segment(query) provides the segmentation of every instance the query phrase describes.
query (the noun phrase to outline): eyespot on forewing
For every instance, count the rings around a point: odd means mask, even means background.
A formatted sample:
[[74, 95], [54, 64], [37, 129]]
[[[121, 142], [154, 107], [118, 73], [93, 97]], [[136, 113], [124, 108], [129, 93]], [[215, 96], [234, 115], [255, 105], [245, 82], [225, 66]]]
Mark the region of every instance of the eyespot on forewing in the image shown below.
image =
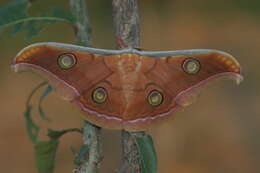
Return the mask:
[[200, 62], [197, 60], [193, 58], [188, 58], [186, 59], [185, 59], [182, 65], [182, 67], [185, 72], [189, 74], [197, 74], [201, 68]]
[[58, 57], [58, 64], [61, 69], [69, 69], [73, 67], [76, 63], [76, 59], [75, 55], [74, 55], [70, 53], [65, 53], [67, 54], [63, 54]]

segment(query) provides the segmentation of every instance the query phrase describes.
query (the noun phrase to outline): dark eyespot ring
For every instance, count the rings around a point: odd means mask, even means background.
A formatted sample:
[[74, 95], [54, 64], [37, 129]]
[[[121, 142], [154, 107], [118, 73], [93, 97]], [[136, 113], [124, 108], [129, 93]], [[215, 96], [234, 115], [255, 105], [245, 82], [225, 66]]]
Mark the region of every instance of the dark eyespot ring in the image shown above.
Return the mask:
[[163, 99], [163, 95], [160, 91], [156, 90], [154, 90], [150, 92], [147, 99], [148, 99], [148, 102], [150, 105], [155, 107], [160, 105], [161, 104], [162, 104], [164, 97]]
[[196, 59], [192, 58], [186, 58], [188, 59], [184, 60], [182, 67], [185, 72], [189, 74], [194, 74], [198, 73], [201, 68], [200, 62]]
[[76, 58], [73, 54], [69, 53], [65, 53], [67, 54], [63, 54], [58, 57], [58, 64], [61, 69], [68, 69], [73, 67], [76, 63]]
[[101, 104], [105, 102], [107, 98], [107, 92], [104, 88], [100, 87], [99, 87], [95, 89], [92, 94], [92, 100], [96, 103]]

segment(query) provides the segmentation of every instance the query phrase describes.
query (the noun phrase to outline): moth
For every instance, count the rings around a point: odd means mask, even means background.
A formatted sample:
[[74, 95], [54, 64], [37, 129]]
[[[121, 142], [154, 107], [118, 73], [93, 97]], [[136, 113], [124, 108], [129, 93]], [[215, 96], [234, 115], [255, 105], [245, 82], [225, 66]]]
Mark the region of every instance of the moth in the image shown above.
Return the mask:
[[16, 72], [23, 71], [32, 71], [37, 73], [44, 77], [59, 94], [60, 96], [69, 101], [81, 110], [85, 119], [103, 128], [118, 129], [124, 129], [130, 131], [136, 131], [145, 130], [152, 125], [165, 120], [177, 111], [194, 102], [195, 99], [202, 88], [213, 81], [222, 78], [229, 78], [233, 79], [238, 83], [243, 79], [240, 66], [234, 57], [227, 53], [220, 51], [203, 49], [172, 51], [143, 51], [131, 48], [119, 50], [109, 50], [84, 47], [68, 44], [47, 42], [33, 44], [21, 50], [12, 62], [12, 67]]

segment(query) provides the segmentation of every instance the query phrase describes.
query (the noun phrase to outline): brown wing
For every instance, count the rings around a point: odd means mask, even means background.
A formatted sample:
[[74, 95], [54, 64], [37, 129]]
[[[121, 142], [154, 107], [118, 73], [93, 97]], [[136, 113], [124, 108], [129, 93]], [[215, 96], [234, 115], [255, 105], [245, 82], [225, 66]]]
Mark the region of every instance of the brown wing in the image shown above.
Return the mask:
[[[133, 130], [140, 129], [145, 129], [150, 124], [156, 124], [157, 121], [166, 118], [174, 112], [179, 109], [192, 103], [195, 99], [202, 88], [206, 85], [217, 79], [229, 77], [233, 78], [238, 82], [242, 80], [240, 67], [236, 60], [230, 55], [223, 53], [216, 52], [216, 53], [203, 53], [191, 55], [170, 56], [156, 59], [153, 67], [148, 70], [143, 72], [143, 74], [149, 82], [146, 88], [143, 92], [135, 94], [135, 103], [131, 106], [132, 110], [135, 110], [135, 113], [129, 116], [125, 124], [125, 128]], [[157, 90], [161, 92], [164, 99], [161, 105], [155, 107], [148, 104], [147, 97], [152, 90]], [[188, 62], [194, 62], [195, 65], [191, 63], [190, 66], [186, 66]], [[198, 69], [195, 68], [197, 64]]]
[[[101, 56], [93, 54], [88, 54], [88, 53], [70, 50], [63, 48], [53, 47], [55, 46], [40, 45], [42, 46], [35, 46], [27, 48], [17, 55], [12, 65], [15, 71], [33, 71], [39, 74], [48, 80], [51, 84], [61, 96], [68, 100], [71, 100], [92, 86], [99, 81], [107, 77], [113, 73], [109, 68], [107, 68], [104, 62], [104, 56]], [[75, 65], [70, 68], [66, 69], [60, 67], [58, 61], [61, 56], [68, 54], [74, 56], [75, 60]]]
[[[157, 65], [154, 68], [154, 69], [147, 73], [147, 76], [154, 79], [169, 95], [171, 95], [176, 103], [182, 106], [186, 106], [190, 104], [194, 101], [193, 98], [196, 97], [202, 86], [204, 86], [210, 82], [223, 77], [233, 78], [239, 83], [242, 79], [240, 66], [236, 60], [230, 55], [222, 53], [203, 53], [201, 54], [197, 54], [186, 56], [185, 55], [179, 56], [169, 57], [159, 60]], [[185, 66], [189, 62], [195, 62], [193, 65], [197, 66], [197, 70], [190, 67], [191, 72], [187, 71], [189, 67]]]
[[[122, 129], [122, 109], [124, 101], [121, 97], [122, 92], [120, 83], [116, 71], [118, 66], [114, 65], [117, 61], [117, 56], [107, 56], [90, 53], [48, 45], [34, 45], [28, 47], [21, 51], [13, 61], [12, 66], [15, 71], [32, 71], [37, 73], [48, 81], [62, 97], [70, 101], [82, 110], [84, 119], [88, 120], [101, 127]], [[93, 100], [93, 93], [95, 89], [100, 87], [104, 88], [108, 94], [107, 100], [102, 104], [95, 103]], [[72, 58], [74, 65], [67, 68], [60, 64], [60, 59], [65, 56], [73, 57]], [[65, 66], [67, 61], [65, 57]]]

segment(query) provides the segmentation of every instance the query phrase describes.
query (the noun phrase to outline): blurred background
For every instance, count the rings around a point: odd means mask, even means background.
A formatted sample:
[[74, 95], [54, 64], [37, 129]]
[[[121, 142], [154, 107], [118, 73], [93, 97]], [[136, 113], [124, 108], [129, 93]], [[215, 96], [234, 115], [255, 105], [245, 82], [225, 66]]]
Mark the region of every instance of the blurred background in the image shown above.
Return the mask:
[[[171, 121], [167, 121], [148, 131], [153, 137], [156, 144], [160, 173], [260, 173], [260, 96], [259, 92], [260, 86], [260, 59], [259, 55], [260, 47], [260, 0], [191, 0], [187, 1], [177, 0], [141, 0], [140, 4], [141, 30], [141, 47], [147, 50], [168, 50], [202, 48], [217, 49], [229, 52], [236, 57], [241, 64], [244, 76], [244, 80], [238, 87], [234, 82], [226, 80], [217, 82], [209, 88], [204, 90], [197, 102], [184, 110], [175, 114]], [[72, 29], [67, 24], [56, 24], [47, 26], [38, 36], [28, 40], [23, 40], [23, 33], [14, 37], [10, 35], [8, 29], [0, 33], [0, 114], [1, 118], [0, 125], [0, 164], [1, 172], [8, 172], [35, 173], [33, 149], [26, 132], [24, 119], [22, 115], [25, 109], [25, 101], [32, 89], [43, 80], [39, 76], [29, 73], [15, 74], [10, 68], [10, 63], [13, 58], [21, 49], [30, 44], [37, 42], [51, 41], [69, 43], [74, 43], [74, 37]], [[111, 0], [87, 0], [88, 10], [93, 30], [93, 46], [98, 48], [115, 49], [115, 43], [112, 20]], [[40, 125], [45, 129], [50, 127], [56, 129], [61, 129], [77, 127], [82, 127], [82, 121], [79, 111], [67, 102], [62, 100], [53, 92], [49, 96], [43, 104], [46, 114], [52, 119], [51, 123], [40, 121]], [[121, 151], [120, 138], [120, 131], [103, 129], [103, 142], [104, 158], [100, 172], [115, 172], [120, 164]], [[73, 153], [69, 150], [71, 146], [78, 149], [82, 142], [80, 135], [76, 134], [68, 134], [63, 137], [57, 156], [56, 173], [69, 172], [74, 168], [73, 161]], [[36, 1], [30, 11], [31, 15], [42, 12], [52, 6], [68, 8], [68, 1], [63, 0]], [[0, 7], [4, 6], [9, 0], [0, 0]], [[39, 94], [34, 97], [35, 102]], [[38, 111], [34, 111], [35, 116]]]

